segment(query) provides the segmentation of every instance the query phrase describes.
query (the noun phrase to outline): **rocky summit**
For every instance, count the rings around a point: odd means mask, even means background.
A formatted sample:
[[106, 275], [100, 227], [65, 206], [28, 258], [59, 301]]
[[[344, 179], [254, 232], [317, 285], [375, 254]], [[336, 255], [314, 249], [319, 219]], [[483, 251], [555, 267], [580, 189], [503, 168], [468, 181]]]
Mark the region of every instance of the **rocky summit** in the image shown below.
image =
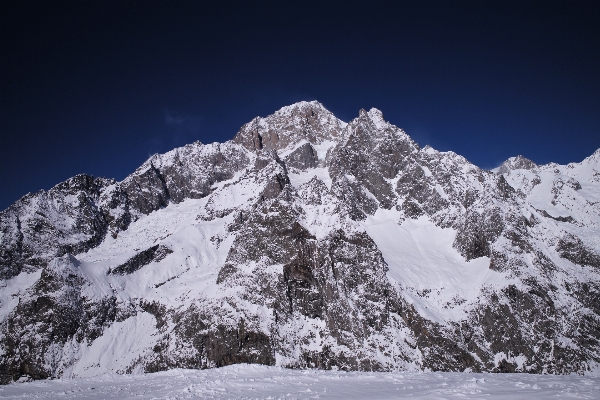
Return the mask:
[[344, 123], [317, 102], [300, 102], [248, 123], [229, 142], [206, 144], [197, 142], [151, 158], [121, 182], [80, 174], [46, 191], [28, 194], [0, 214], [0, 381], [154, 372], [176, 368], [205, 369], [244, 362], [285, 367], [372, 371], [407, 370], [517, 372], [562, 374], [600, 371], [600, 149], [579, 163], [538, 165], [522, 156], [511, 158], [494, 171], [482, 170], [459, 155], [418, 146], [404, 131], [386, 121], [379, 109], [361, 110], [354, 120]]

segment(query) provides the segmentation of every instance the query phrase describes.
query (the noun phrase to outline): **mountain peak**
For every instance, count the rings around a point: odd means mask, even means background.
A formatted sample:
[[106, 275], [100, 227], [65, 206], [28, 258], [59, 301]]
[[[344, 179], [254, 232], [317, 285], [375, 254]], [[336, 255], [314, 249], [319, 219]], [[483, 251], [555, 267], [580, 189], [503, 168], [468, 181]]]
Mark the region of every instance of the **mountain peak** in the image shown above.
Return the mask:
[[368, 116], [375, 126], [379, 129], [383, 129], [388, 123], [384, 118], [382, 111], [376, 108], [371, 108], [367, 113]]
[[310, 109], [318, 112], [322, 111], [330, 113], [319, 101], [314, 100], [312, 101], [300, 101], [287, 106], [285, 106], [275, 112], [274, 115], [286, 115], [292, 113], [296, 110], [303, 110]]
[[243, 126], [233, 139], [234, 143], [240, 144], [251, 150], [281, 150], [305, 140], [313, 144], [319, 144], [327, 140], [336, 140], [346, 124], [337, 118], [318, 101], [302, 101], [285, 107], [266, 117], [258, 117]]
[[502, 165], [495, 171], [500, 174], [511, 172], [511, 170], [522, 169], [532, 169], [537, 167], [537, 164], [521, 155], [515, 157], [511, 157], [502, 163]]

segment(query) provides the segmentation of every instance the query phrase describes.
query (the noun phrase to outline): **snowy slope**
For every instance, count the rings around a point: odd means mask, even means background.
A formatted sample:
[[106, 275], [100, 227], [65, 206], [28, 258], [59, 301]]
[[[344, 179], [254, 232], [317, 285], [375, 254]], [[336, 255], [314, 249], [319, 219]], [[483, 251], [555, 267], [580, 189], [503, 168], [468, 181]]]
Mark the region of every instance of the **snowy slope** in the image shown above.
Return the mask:
[[387, 275], [391, 282], [397, 286], [397, 290], [401, 291], [409, 303], [413, 304], [422, 316], [443, 324], [448, 320], [459, 321], [467, 316], [466, 312], [478, 299], [481, 289], [485, 286], [500, 288], [507, 286], [510, 281], [506, 274], [489, 269], [490, 258], [482, 257], [467, 262], [452, 245], [457, 233], [451, 228], [440, 228], [424, 217], [397, 222], [399, 213], [395, 210], [378, 210], [373, 216], [369, 216], [365, 223], [367, 232], [377, 245], [389, 267]]

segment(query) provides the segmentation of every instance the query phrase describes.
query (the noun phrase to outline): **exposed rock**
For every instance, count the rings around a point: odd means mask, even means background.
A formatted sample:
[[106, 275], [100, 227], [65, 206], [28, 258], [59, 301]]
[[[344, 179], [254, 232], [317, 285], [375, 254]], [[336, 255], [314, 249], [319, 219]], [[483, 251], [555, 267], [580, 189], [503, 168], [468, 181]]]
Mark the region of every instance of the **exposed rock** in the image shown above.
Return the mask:
[[0, 243], [0, 278], [8, 279], [19, 274], [22, 270], [31, 271], [43, 267], [54, 258], [68, 253], [75, 254], [96, 246], [104, 239], [108, 226], [103, 214], [96, 205], [102, 189], [109, 185], [111, 181], [86, 175], [78, 175], [48, 190], [26, 195], [6, 210], [0, 213], [0, 231], [2, 235]]
[[82, 295], [82, 288], [87, 282], [78, 270], [79, 262], [70, 254], [55, 259], [42, 270], [40, 278], [27, 291], [23, 299], [2, 323], [1, 328], [3, 355], [0, 364], [0, 374], [5, 384], [24, 375], [36, 379], [42, 379], [61, 376], [70, 356], [67, 351], [67, 342], [80, 343], [87, 341], [92, 341], [101, 336], [104, 328], [117, 319], [119, 312], [114, 297], [109, 296], [92, 302]]
[[560, 239], [556, 248], [560, 256], [576, 264], [600, 268], [600, 255], [596, 253], [592, 250], [586, 247], [580, 239], [568, 233], [564, 238]]
[[309, 168], [313, 168], [317, 167], [319, 159], [315, 150], [310, 143], [305, 143], [299, 147], [290, 154], [285, 158], [285, 162], [287, 167], [295, 168], [301, 170], [305, 170]]
[[312, 100], [312, 102], [301, 102], [285, 107], [265, 118], [258, 117], [242, 127], [231, 142], [239, 144], [252, 151], [264, 149], [269, 150], [279, 150], [307, 139], [308, 143], [318, 144], [326, 140], [334, 140], [340, 136], [341, 131], [345, 124], [324, 108], [322, 104]]
[[136, 271], [152, 262], [158, 262], [165, 258], [169, 254], [173, 252], [171, 249], [163, 245], [155, 245], [137, 254], [124, 263], [112, 269], [109, 269], [108, 274], [117, 274], [119, 275], [130, 274]]

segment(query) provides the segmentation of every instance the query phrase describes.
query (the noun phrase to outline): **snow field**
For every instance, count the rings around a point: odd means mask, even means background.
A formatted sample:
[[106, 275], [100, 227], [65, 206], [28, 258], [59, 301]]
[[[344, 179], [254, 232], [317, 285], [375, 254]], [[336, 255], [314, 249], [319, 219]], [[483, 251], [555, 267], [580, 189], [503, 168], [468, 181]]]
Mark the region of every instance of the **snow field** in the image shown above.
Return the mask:
[[425, 216], [398, 224], [399, 211], [378, 209], [375, 215], [368, 217], [364, 224], [366, 231], [376, 243], [389, 267], [388, 277], [410, 303], [412, 303], [420, 314], [425, 317], [443, 324], [448, 320], [459, 320], [466, 317], [466, 311], [476, 302], [481, 289], [485, 284], [500, 287], [507, 285], [508, 281], [504, 275], [489, 269], [489, 257], [483, 257], [467, 262], [452, 245], [456, 234], [456, 230], [439, 228]]
[[104, 375], [93, 378], [61, 379], [12, 384], [0, 387], [0, 396], [4, 399], [47, 399], [52, 398], [75, 399], [119, 399], [126, 398], [149, 399], [314, 399], [396, 399], [400, 398], [423, 399], [537, 399], [597, 399], [600, 388], [600, 377], [571, 375], [564, 376], [521, 374], [491, 374], [412, 372], [383, 373], [379, 372], [352, 372], [309, 370], [294, 370], [255, 365], [240, 364], [217, 369], [203, 370], [189, 370], [177, 369], [153, 374], [137, 375]]

